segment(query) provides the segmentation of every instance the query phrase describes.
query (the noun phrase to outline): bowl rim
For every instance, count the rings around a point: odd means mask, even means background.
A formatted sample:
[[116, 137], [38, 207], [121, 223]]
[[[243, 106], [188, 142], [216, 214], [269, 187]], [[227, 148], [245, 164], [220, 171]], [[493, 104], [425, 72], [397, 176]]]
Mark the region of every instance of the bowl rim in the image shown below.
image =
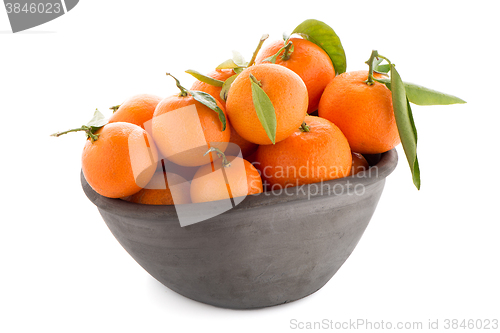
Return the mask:
[[[237, 205], [227, 212], [234, 212], [264, 206], [283, 204], [305, 199], [310, 200], [315, 200], [326, 196], [333, 197], [348, 195], [343, 192], [339, 194], [334, 190], [337, 186], [352, 191], [359, 185], [367, 187], [383, 180], [390, 174], [391, 174], [397, 165], [398, 159], [397, 150], [394, 148], [389, 151], [378, 155], [380, 160], [369, 169], [373, 169], [376, 165], [376, 172], [371, 172], [364, 176], [354, 175], [346, 177], [313, 184], [305, 185], [306, 189], [301, 190], [295, 189], [296, 194], [292, 195], [281, 190], [269, 191], [247, 196]], [[107, 211], [120, 216], [124, 216], [133, 218], [172, 219], [177, 219], [176, 208], [172, 205], [147, 205], [129, 202], [121, 199], [107, 198], [95, 192], [87, 182], [81, 170], [80, 175], [82, 187], [88, 199], [100, 209]], [[212, 203], [190, 203], [184, 205], [190, 205], [194, 209], [200, 209], [211, 204]], [[321, 195], [316, 194], [311, 196], [310, 187], [316, 185], [316, 193], [321, 189]], [[317, 185], [322, 186], [318, 189]]]

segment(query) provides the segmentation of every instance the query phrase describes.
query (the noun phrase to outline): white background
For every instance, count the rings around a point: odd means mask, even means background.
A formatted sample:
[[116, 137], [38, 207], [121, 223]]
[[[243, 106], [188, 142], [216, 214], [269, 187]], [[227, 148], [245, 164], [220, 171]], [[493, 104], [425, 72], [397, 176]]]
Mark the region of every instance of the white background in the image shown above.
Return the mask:
[[[500, 319], [499, 227], [498, 134], [499, 115], [498, 90], [500, 80], [497, 5], [496, 1], [444, 1], [392, 2], [307, 1], [302, 4], [279, 1], [85, 1], [62, 17], [23, 33], [12, 34], [4, 8], [0, 8], [0, 74], [2, 219], [0, 237], [0, 332], [292, 332], [290, 321], [344, 321], [364, 319], [374, 322], [423, 321], [425, 329], [430, 318], [443, 325], [445, 319]], [[398, 167], [388, 180], [378, 207], [356, 250], [335, 276], [318, 292], [297, 302], [266, 309], [246, 311], [220, 309], [192, 301], [174, 293], [153, 279], [122, 249], [80, 187], [80, 154], [86, 137], [81, 133], [72, 133], [56, 139], [48, 134], [86, 124], [96, 107], [110, 116], [108, 108], [139, 92], [167, 96], [177, 92], [172, 80], [164, 75], [169, 70], [188, 87], [193, 80], [184, 70], [210, 71], [237, 49], [249, 59], [262, 33], [269, 33], [272, 41], [310, 17], [331, 25], [340, 37], [347, 55], [348, 70], [367, 69], [365, 62], [374, 48], [395, 63], [403, 79], [458, 96], [469, 102], [465, 105], [412, 107], [419, 137], [418, 150], [422, 180], [421, 192], [416, 190], [400, 146]]]

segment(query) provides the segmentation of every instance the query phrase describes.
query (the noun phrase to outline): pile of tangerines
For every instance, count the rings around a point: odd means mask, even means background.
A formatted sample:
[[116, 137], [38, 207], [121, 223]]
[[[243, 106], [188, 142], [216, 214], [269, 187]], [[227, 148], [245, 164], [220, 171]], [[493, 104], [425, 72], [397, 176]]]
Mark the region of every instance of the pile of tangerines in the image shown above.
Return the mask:
[[[136, 203], [164, 205], [212, 201], [350, 176], [369, 167], [363, 155], [382, 153], [390, 150], [400, 143], [391, 98], [391, 92], [383, 83], [373, 82], [367, 83], [368, 71], [345, 72], [338, 74], [330, 57], [321, 46], [299, 36], [278, 40], [264, 47], [262, 42], [248, 63], [231, 62], [205, 75], [192, 71], [197, 80], [188, 90], [172, 75], [180, 92], [164, 98], [148, 94], [134, 95], [118, 106], [108, 120], [91, 123], [79, 129], [88, 133], [82, 156], [82, 171], [89, 185], [98, 193], [109, 198], [119, 198]], [[185, 174], [168, 172], [173, 164], [177, 170], [185, 170]], [[230, 150], [231, 145], [238, 147], [240, 151]]]

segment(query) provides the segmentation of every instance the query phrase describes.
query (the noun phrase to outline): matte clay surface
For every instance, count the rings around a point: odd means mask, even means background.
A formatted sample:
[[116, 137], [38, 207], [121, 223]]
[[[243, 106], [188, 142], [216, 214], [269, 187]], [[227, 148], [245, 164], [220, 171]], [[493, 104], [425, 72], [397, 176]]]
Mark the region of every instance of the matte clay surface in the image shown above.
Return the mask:
[[[384, 187], [385, 179], [397, 165], [397, 154], [394, 149], [379, 156], [368, 156], [370, 163], [377, 163], [370, 176], [362, 178], [356, 176], [324, 182], [322, 195], [308, 192], [305, 186], [303, 191], [287, 190], [294, 195], [263, 193], [247, 197], [236, 207], [222, 214], [199, 223], [184, 227], [180, 227], [174, 206], [146, 206], [100, 196], [89, 187], [82, 174], [82, 185], [87, 196], [98, 208], [104, 220], [115, 237], [133, 258], [156, 279], [169, 288], [191, 299], [224, 308], [245, 309], [266, 307], [290, 302], [310, 295], [325, 285], [350, 255], [359, 241], [373, 214]], [[364, 187], [364, 195], [353, 194], [354, 188], [361, 189], [360, 184]], [[345, 194], [330, 193], [335, 189], [339, 193], [342, 185]], [[194, 212], [202, 204], [191, 204]]]

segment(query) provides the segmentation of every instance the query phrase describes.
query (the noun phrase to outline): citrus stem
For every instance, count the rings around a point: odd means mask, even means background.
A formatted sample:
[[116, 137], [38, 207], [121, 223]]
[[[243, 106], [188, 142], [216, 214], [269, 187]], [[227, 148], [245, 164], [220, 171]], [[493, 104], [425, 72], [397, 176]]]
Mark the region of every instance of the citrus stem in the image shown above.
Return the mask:
[[260, 81], [257, 80], [253, 74], [250, 74], [249, 76], [252, 81], [260, 86], [262, 85]]
[[72, 132], [84, 131], [86, 134], [88, 139], [89, 137], [93, 143], [95, 141], [98, 139], [99, 134], [94, 134], [92, 128], [89, 126], [84, 125], [79, 128], [72, 129], [65, 131], [59, 132], [52, 134], [51, 135], [51, 136], [58, 137], [65, 134]]
[[120, 106], [121, 105], [116, 105], [109, 108], [109, 109], [113, 111], [114, 114], [118, 109]]
[[65, 131], [55, 133], [51, 134], [51, 136], [58, 137], [64, 134], [70, 133], [71, 132], [84, 131], [86, 130], [86, 126], [82, 126], [82, 127], [74, 129], [72, 129]]
[[369, 66], [368, 77], [366, 81], [364, 82], [368, 85], [370, 85], [374, 84], [375, 80], [373, 75], [374, 69], [374, 62], [380, 58], [385, 60], [390, 64], [391, 64], [390, 60], [387, 58], [379, 54], [377, 50], [372, 50], [372, 52], [369, 59], [365, 62]]
[[264, 42], [269, 36], [268, 34], [263, 34], [259, 41], [259, 43], [252, 56], [252, 57], [247, 66], [248, 67], [252, 66], [254, 63], [258, 53], [260, 50]]
[[284, 48], [284, 52], [281, 58], [283, 60], [288, 60], [293, 52], [293, 43], [290, 41], [289, 41]]
[[218, 157], [222, 157], [222, 165], [224, 168], [232, 166], [231, 165], [231, 164], [227, 159], [225, 155], [220, 149], [213, 147], [211, 147], [211, 148], [207, 150], [203, 156], [205, 156], [209, 153], [211, 152], [215, 152], [216, 153]]
[[183, 87], [180, 83], [179, 80], [169, 73], [166, 73], [167, 76], [171, 76], [176, 82], [176, 86], [178, 87], [181, 92], [181, 93], [178, 95], [183, 97], [188, 95], [188, 90]]
[[377, 59], [378, 55], [378, 51], [374, 50], [373, 49], [369, 59], [366, 61], [366, 65], [367, 63], [369, 67], [368, 73], [368, 77], [366, 81], [365, 81], [367, 85], [371, 85], [374, 84], [373, 69], [374, 61]]
[[309, 132], [310, 130], [310, 126], [309, 126], [304, 122], [300, 125], [302, 126], [298, 129], [301, 130], [303, 132]]

